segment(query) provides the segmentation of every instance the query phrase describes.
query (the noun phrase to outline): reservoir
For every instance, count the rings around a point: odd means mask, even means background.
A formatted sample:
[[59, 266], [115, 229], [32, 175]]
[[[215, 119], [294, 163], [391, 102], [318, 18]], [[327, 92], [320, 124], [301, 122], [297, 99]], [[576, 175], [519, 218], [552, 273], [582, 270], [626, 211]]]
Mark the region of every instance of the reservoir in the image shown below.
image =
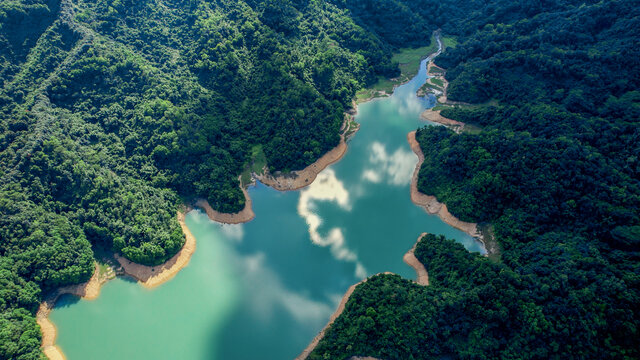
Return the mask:
[[421, 111], [436, 104], [434, 98], [418, 98], [414, 93], [427, 79], [425, 59], [417, 76], [397, 89], [391, 97], [376, 99], [359, 105], [356, 121], [361, 124], [360, 130], [349, 142], [349, 148], [343, 159], [324, 170], [311, 185], [298, 191], [280, 192], [259, 183], [249, 189], [256, 218], [245, 224], [223, 225], [210, 221], [202, 211], [190, 211], [185, 222], [197, 240], [197, 249], [188, 265], [170, 281], [154, 289], [147, 289], [127, 278], [118, 278], [105, 284], [97, 300], [88, 301], [69, 296], [62, 297], [49, 317], [58, 328], [57, 344], [69, 359], [293, 359], [302, 351], [327, 322], [348, 287], [368, 276], [381, 272], [390, 271], [415, 280], [415, 272], [401, 260], [423, 232], [443, 234], [460, 242], [470, 251], [484, 252], [482, 245], [466, 234], [448, 225], [411, 202], [409, 186], [417, 159], [407, 143], [406, 134], [427, 123], [419, 118]]

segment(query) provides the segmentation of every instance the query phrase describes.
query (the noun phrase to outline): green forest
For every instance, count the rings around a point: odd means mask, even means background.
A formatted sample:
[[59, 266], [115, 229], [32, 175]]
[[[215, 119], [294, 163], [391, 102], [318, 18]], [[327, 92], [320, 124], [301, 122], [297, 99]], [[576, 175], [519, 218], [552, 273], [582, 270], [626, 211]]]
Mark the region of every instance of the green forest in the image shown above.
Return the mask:
[[339, 143], [339, 130], [356, 91], [377, 80], [377, 76], [396, 76], [399, 67], [390, 61], [393, 47], [356, 23], [344, 10], [331, 3], [291, 1], [81, 0], [0, 0], [0, 293], [0, 359], [40, 359], [40, 333], [33, 316], [45, 294], [58, 286], [86, 281], [93, 272], [93, 251], [97, 247], [118, 252], [130, 260], [147, 265], [163, 263], [182, 247], [184, 240], [175, 212], [184, 204], [203, 197], [218, 211], [237, 212], [245, 206], [237, 177], [252, 160], [251, 149], [260, 145], [271, 171], [300, 170]]
[[[428, 359], [446, 357], [473, 359], [606, 359], [635, 359], [640, 357], [640, 166], [640, 49], [638, 45], [640, 14], [637, 1], [572, 2], [568, 1], [516, 2], [496, 1], [469, 9], [467, 21], [456, 23], [464, 8], [438, 26], [458, 37], [459, 44], [434, 60], [446, 73], [449, 100], [475, 104], [444, 108], [443, 115], [481, 128], [481, 132], [457, 134], [442, 126], [430, 126], [419, 129], [416, 135], [426, 159], [419, 172], [418, 189], [446, 203], [452, 214], [465, 221], [493, 224], [502, 255], [498, 262], [466, 251], [461, 245], [440, 236], [427, 235], [417, 244], [416, 255], [430, 274], [431, 286], [423, 287], [391, 275], [378, 275], [357, 288], [343, 313], [310, 358], [317, 359], [346, 359], [355, 354], [386, 359]], [[375, 2], [363, 2], [361, 20], [376, 24]], [[417, 2], [406, 2], [406, 7], [419, 6]], [[394, 32], [400, 41], [411, 41]]]
[[419, 188], [446, 203], [453, 214], [464, 220], [492, 223], [503, 254], [495, 263], [437, 235], [428, 235], [417, 245], [416, 254], [430, 272], [432, 286], [422, 287], [393, 275], [376, 276], [357, 288], [347, 306], [310, 358], [343, 359], [356, 355], [393, 359], [439, 358], [639, 358], [640, 254], [640, 45], [640, 1], [379, 0], [0, 0], [0, 359], [41, 359], [40, 332], [34, 315], [45, 294], [57, 287], [86, 281], [92, 274], [95, 248], [106, 249], [148, 266], [162, 263], [180, 249], [185, 240], [175, 215], [182, 205], [203, 197], [218, 211], [237, 212], [245, 205], [237, 177], [252, 163], [253, 149], [262, 149], [269, 170], [285, 172], [304, 168], [338, 143], [340, 127], [357, 91], [401, 73], [391, 55], [400, 48], [425, 46], [436, 29], [458, 38], [458, 45], [437, 58], [436, 63], [447, 71], [450, 99], [475, 104], [445, 109], [442, 115], [481, 127], [481, 133], [458, 135], [443, 127], [425, 127], [416, 134], [426, 158], [420, 171]]

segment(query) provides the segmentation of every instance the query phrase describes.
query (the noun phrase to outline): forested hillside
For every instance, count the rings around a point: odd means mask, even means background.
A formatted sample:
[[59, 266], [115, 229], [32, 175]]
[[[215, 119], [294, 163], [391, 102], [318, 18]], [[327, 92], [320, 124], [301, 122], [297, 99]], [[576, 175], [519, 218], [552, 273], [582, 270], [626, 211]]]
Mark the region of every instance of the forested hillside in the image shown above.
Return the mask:
[[245, 206], [237, 177], [250, 163], [254, 149], [262, 149], [271, 171], [302, 169], [338, 143], [340, 126], [357, 90], [376, 81], [378, 76], [397, 77], [399, 68], [389, 60], [398, 47], [427, 45], [434, 29], [458, 37], [459, 45], [436, 59], [447, 72], [450, 99], [477, 104], [444, 110], [443, 115], [482, 127], [481, 133], [459, 135], [438, 126], [417, 132], [426, 159], [420, 174], [419, 189], [447, 203], [452, 213], [464, 220], [491, 222], [503, 251], [500, 264], [467, 252], [461, 246], [437, 236], [426, 236], [415, 253], [427, 267], [434, 285], [424, 288], [395, 276], [380, 276], [361, 285], [311, 357], [339, 359], [361, 354], [396, 359], [432, 358], [444, 355], [466, 358], [639, 358], [640, 217], [639, 1], [387, 0], [216, 0], [0, 0], [0, 359], [40, 359], [40, 333], [33, 316], [44, 294], [57, 286], [85, 281], [92, 275], [94, 247], [107, 248], [141, 264], [159, 264], [177, 252], [185, 241], [175, 215], [181, 205], [205, 197], [217, 211], [234, 212]]
[[[424, 288], [392, 276], [380, 276], [360, 286], [312, 357], [339, 359], [357, 355], [399, 359], [427, 359], [449, 354], [455, 358], [525, 358], [630, 359], [640, 357], [640, 291], [640, 89], [639, 1], [572, 2], [568, 1], [520, 2], [493, 2], [470, 9], [467, 21], [458, 23], [466, 7], [450, 12], [441, 4], [442, 14], [452, 14], [451, 21], [435, 16], [443, 28], [459, 37], [459, 44], [436, 59], [436, 64], [447, 70], [449, 100], [476, 104], [445, 108], [441, 115], [480, 127], [481, 132], [457, 134], [443, 127], [425, 127], [416, 133], [425, 157], [419, 176], [419, 189], [447, 204], [450, 211], [464, 221], [494, 223], [496, 239], [503, 250], [499, 263], [469, 253], [452, 241], [430, 235], [421, 240], [415, 254], [426, 266], [432, 285]], [[361, 21], [375, 28], [376, 1], [355, 2]], [[393, 6], [425, 8], [419, 2], [398, 2]]]
[[40, 333], [33, 316], [44, 294], [58, 286], [88, 280], [93, 270], [92, 246], [110, 249], [136, 262], [152, 265], [161, 263], [177, 252], [185, 241], [175, 216], [180, 205], [205, 197], [215, 209], [225, 212], [239, 211], [245, 203], [237, 178], [251, 160], [252, 149], [260, 144], [271, 171], [302, 169], [337, 144], [345, 111], [356, 91], [381, 76], [395, 76], [399, 68], [390, 62], [393, 47], [358, 25], [342, 10], [328, 3], [303, 1], [59, 0], [4, 0], [0, 2], [0, 334], [0, 359], [40, 359]]

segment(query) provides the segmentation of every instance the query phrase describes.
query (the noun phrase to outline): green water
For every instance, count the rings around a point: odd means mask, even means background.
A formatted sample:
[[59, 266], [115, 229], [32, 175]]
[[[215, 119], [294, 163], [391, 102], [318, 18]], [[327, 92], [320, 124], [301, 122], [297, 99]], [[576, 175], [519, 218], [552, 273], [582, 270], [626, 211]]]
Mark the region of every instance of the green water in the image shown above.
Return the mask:
[[367, 276], [388, 270], [408, 278], [415, 278], [415, 272], [401, 261], [403, 254], [412, 247], [421, 232], [431, 232], [457, 239], [471, 251], [483, 251], [482, 247], [467, 235], [443, 223], [438, 217], [429, 215], [410, 201], [409, 184], [417, 159], [407, 144], [406, 133], [426, 124], [419, 119], [420, 111], [434, 104], [434, 99], [418, 99], [414, 93], [426, 80], [424, 61], [420, 72], [412, 81], [398, 88], [392, 97], [379, 99], [360, 105], [356, 119], [362, 128], [350, 142], [348, 152], [342, 160], [324, 171], [312, 185], [300, 191], [282, 193], [260, 184], [250, 189], [256, 218], [245, 225], [221, 225], [210, 221], [199, 211], [190, 212], [186, 218], [187, 225], [197, 239], [197, 249], [189, 265], [172, 280], [151, 291], [127, 279], [119, 278], [106, 284], [97, 300], [87, 301], [69, 297], [62, 298], [50, 316], [59, 329], [57, 343], [69, 359], [289, 359], [298, 355], [326, 323], [347, 287]]

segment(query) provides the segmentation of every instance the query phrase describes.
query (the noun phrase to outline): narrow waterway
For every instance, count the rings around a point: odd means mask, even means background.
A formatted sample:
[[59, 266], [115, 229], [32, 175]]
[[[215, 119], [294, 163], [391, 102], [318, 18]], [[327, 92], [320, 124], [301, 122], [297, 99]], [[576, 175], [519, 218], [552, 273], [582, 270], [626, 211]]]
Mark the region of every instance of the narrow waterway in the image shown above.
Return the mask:
[[50, 316], [58, 328], [57, 344], [69, 359], [292, 359], [301, 352], [328, 320], [347, 288], [367, 276], [388, 270], [408, 278], [415, 278], [414, 271], [402, 262], [403, 254], [412, 247], [421, 232], [442, 234], [460, 241], [469, 251], [483, 251], [481, 244], [414, 205], [410, 200], [409, 185], [417, 159], [407, 144], [406, 133], [426, 124], [419, 117], [424, 108], [434, 105], [435, 99], [420, 99], [414, 94], [427, 78], [424, 60], [418, 75], [408, 83], [397, 88], [393, 96], [374, 100], [360, 105], [356, 120], [362, 127], [349, 144], [349, 150], [343, 159], [321, 173], [313, 184], [299, 191], [282, 193], [260, 184], [249, 190], [256, 216], [252, 222], [239, 225], [222, 225], [212, 222], [201, 211], [191, 211], [186, 218], [187, 225], [197, 239], [197, 249], [189, 265], [172, 280], [151, 291], [123, 277], [106, 283], [97, 301], [86, 301], [68, 296], [61, 299]]

